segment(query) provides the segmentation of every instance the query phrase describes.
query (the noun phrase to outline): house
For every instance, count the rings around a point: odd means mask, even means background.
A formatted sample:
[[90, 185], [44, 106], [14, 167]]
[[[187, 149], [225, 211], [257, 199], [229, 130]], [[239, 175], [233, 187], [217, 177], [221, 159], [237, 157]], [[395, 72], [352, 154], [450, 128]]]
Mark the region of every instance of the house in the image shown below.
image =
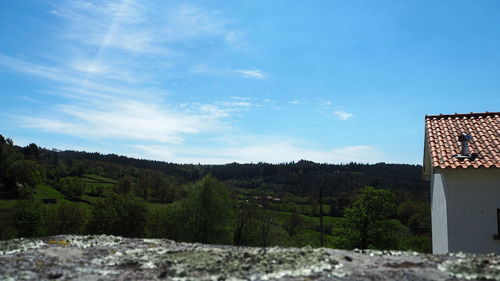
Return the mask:
[[491, 252], [500, 253], [500, 112], [426, 116], [425, 142], [424, 153], [424, 179], [429, 180], [431, 184], [432, 235], [433, 253], [437, 254], [453, 252], [487, 253]]

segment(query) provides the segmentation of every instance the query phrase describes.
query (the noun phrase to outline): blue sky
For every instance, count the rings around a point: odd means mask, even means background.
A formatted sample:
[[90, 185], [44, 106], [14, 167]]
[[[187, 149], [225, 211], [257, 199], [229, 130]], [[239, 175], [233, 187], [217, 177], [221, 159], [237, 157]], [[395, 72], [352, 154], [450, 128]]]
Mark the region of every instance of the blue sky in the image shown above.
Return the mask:
[[360, 162], [368, 163], [383, 162], [420, 164], [422, 160], [425, 114], [500, 111], [500, 2], [494, 0], [472, 1], [280, 1], [276, 0], [228, 1], [41, 1], [7, 1], [0, 1], [0, 133], [21, 145], [32, 143], [48, 148], [94, 151], [181, 163], [286, 162], [304, 159], [325, 163]]

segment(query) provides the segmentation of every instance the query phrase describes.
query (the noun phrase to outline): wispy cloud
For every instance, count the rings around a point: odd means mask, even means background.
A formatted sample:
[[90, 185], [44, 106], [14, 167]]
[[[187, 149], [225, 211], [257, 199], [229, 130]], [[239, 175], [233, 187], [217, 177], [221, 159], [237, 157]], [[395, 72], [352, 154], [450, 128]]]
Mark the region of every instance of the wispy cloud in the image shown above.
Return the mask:
[[[36, 92], [42, 95], [52, 95], [50, 108], [39, 107], [28, 115], [21, 113], [11, 117], [16, 126], [79, 137], [103, 140], [121, 140], [133, 144], [139, 157], [187, 163], [270, 162], [276, 163], [303, 159], [332, 163], [353, 161], [366, 162], [379, 161], [380, 152], [373, 146], [352, 146], [329, 149], [308, 148], [304, 143], [293, 138], [256, 136], [250, 138], [234, 136], [241, 128], [231, 131], [239, 116], [255, 108], [274, 108], [277, 102], [272, 99], [240, 97], [249, 93], [234, 92], [232, 97], [212, 99], [198, 96], [190, 96], [192, 92], [176, 92], [167, 86], [176, 82], [164, 78], [195, 74], [203, 75], [210, 74], [261, 80], [268, 79], [272, 75], [260, 69], [248, 69], [231, 66], [218, 66], [210, 62], [194, 60], [190, 57], [193, 46], [215, 42], [229, 48], [238, 47], [243, 40], [243, 33], [234, 28], [234, 22], [219, 12], [194, 5], [168, 6], [146, 6], [146, 2], [130, 0], [106, 1], [74, 1], [55, 4], [52, 14], [62, 20], [57, 51], [41, 50], [38, 57], [15, 57], [0, 53], [0, 65], [5, 70], [20, 73], [46, 82]], [[334, 106], [329, 100], [319, 103], [295, 100], [291, 104], [307, 104], [314, 108], [328, 111], [343, 120], [352, 119], [352, 114]], [[206, 145], [191, 145], [200, 139], [206, 140]], [[44, 100], [45, 96], [30, 95], [31, 99]], [[217, 136], [223, 136], [218, 140], [213, 140]]]
[[232, 96], [230, 98], [234, 100], [238, 100], [247, 101], [251, 99], [248, 97]]
[[61, 133], [84, 138], [142, 140], [180, 144], [189, 135], [221, 132], [229, 127], [224, 120], [230, 117], [234, 113], [246, 111], [254, 107], [263, 106], [246, 97], [232, 97], [227, 101], [215, 101], [209, 104], [196, 103], [175, 105], [161, 102], [164, 91], [152, 88], [128, 85], [123, 86], [109, 81], [95, 82], [99, 79], [79, 79], [71, 70], [34, 63], [0, 54], [0, 65], [22, 73], [49, 80], [56, 86], [45, 91], [65, 98], [70, 103], [62, 103], [53, 105], [49, 114], [43, 113], [33, 113], [31, 117], [21, 116], [15, 116], [20, 126], [51, 132]]
[[146, 15], [147, 9], [134, 1], [128, 0], [121, 1], [102, 1], [98, 2], [90, 1], [69, 1], [62, 4], [56, 5], [52, 12], [53, 14], [62, 18], [66, 21], [66, 30], [63, 34], [64, 37], [82, 43], [100, 48], [116, 48], [124, 51], [141, 52], [158, 52], [159, 50], [156, 45], [157, 41], [153, 30], [149, 28], [144, 28], [144, 23], [147, 19]]
[[151, 146], [139, 145], [134, 147], [141, 153], [155, 159], [172, 161], [182, 163], [215, 163], [220, 164], [236, 162], [241, 163], [255, 163], [259, 162], [278, 163], [296, 161], [303, 159], [323, 163], [343, 163], [352, 161], [364, 163], [374, 163], [382, 161], [383, 155], [376, 147], [368, 145], [360, 146], [348, 146], [330, 150], [311, 149], [304, 148], [304, 144], [295, 140], [283, 138], [274, 140], [270, 140], [266, 137], [261, 137], [268, 140], [265, 142], [260, 142], [249, 144], [230, 145], [216, 148], [195, 147], [185, 148], [162, 146]]
[[133, 0], [127, 0], [115, 1], [106, 0], [102, 1], [71, 1], [55, 4], [52, 13], [63, 20], [63, 24], [61, 28], [63, 52], [59, 57], [70, 56], [58, 62], [62, 66], [81, 72], [94, 79], [98, 77], [138, 84], [142, 82], [155, 83], [160, 77], [180, 75], [171, 70], [191, 69], [200, 73], [204, 71], [205, 65], [202, 61], [193, 66], [179, 65], [172, 64], [176, 62], [182, 64], [181, 57], [189, 57], [190, 46], [197, 46], [201, 40], [217, 40], [229, 46], [237, 46], [238, 38], [242, 39], [242, 32], [232, 27], [234, 22], [225, 18], [222, 13], [204, 8], [196, 5], [162, 5]]
[[318, 108], [323, 109], [331, 109], [332, 105], [333, 105], [332, 102], [327, 100], [323, 100], [323, 101], [318, 102]]
[[[243, 33], [235, 27], [236, 22], [227, 18], [220, 11], [208, 9], [193, 4], [163, 5], [134, 0], [109, 1], [71, 1], [55, 4], [52, 13], [64, 20], [62, 35], [64, 43], [71, 51], [71, 58], [60, 63], [90, 76], [98, 76], [131, 83], [149, 82], [154, 84], [161, 73], [163, 77], [183, 75], [182, 70], [196, 74], [224, 76], [233, 71], [225, 67], [215, 66], [199, 61], [192, 65], [178, 65], [182, 59], [190, 58], [192, 49], [208, 42], [218, 42], [223, 45], [238, 48], [243, 44]], [[257, 72], [258, 79], [263, 79], [265, 74]], [[89, 52], [88, 46], [94, 47], [93, 51]]]
[[354, 114], [351, 113], [344, 110], [343, 107], [339, 106], [335, 106], [331, 101], [327, 100], [322, 100], [324, 101], [319, 101], [317, 104], [317, 108], [321, 110], [324, 114], [329, 115], [333, 114], [334, 117], [340, 120], [348, 120], [354, 117]]
[[336, 117], [341, 120], [347, 120], [353, 117], [354, 115], [345, 111], [342, 109], [337, 109], [333, 112]]
[[214, 11], [207, 11], [198, 6], [190, 5], [182, 5], [168, 11], [166, 18], [166, 26], [163, 30], [168, 41], [177, 41], [203, 37], [212, 36], [221, 36], [229, 43], [237, 43], [242, 34], [238, 31], [230, 28], [231, 21], [220, 17], [220, 12]]
[[34, 58], [18, 58], [0, 54], [0, 64], [10, 70], [51, 81], [48, 87], [38, 91], [58, 96], [60, 101], [52, 106], [50, 112], [42, 110], [33, 113], [28, 117], [22, 115], [13, 117], [20, 126], [86, 138], [141, 140], [177, 144], [181, 143], [190, 135], [218, 132], [227, 128], [226, 119], [233, 113], [253, 106], [247, 101], [222, 101], [209, 104], [190, 101], [190, 106], [184, 107], [168, 98], [168, 91], [156, 85], [174, 68], [169, 61], [184, 52], [183, 44], [209, 38], [214, 39], [219, 38], [227, 45], [237, 44], [241, 38], [242, 33], [230, 27], [232, 23], [219, 12], [208, 10], [196, 5], [164, 6], [144, 6], [145, 2], [130, 0], [116, 1], [71, 1], [55, 4], [51, 14], [62, 19], [60, 53], [47, 56], [57, 58], [52, 61], [38, 61]]
[[52, 11], [52, 13], [66, 20], [68, 25], [64, 37], [101, 48], [112, 48], [128, 52], [141, 53], [162, 53], [166, 54], [178, 52], [170, 43], [191, 40], [198, 40], [204, 37], [221, 37], [229, 44], [237, 43], [241, 39], [242, 33], [230, 27], [232, 22], [222, 16], [220, 12], [207, 10], [195, 5], [177, 5], [145, 6], [142, 1], [124, 0], [120, 1], [72, 1], [56, 6]]
[[0, 54], [0, 64], [8, 69], [24, 74], [30, 75], [34, 77], [41, 78], [51, 81], [52, 87], [49, 91], [64, 97], [78, 98], [84, 96], [107, 98], [115, 98], [134, 97], [140, 95], [142, 99], [147, 99], [154, 95], [162, 94], [149, 87], [127, 85], [123, 85], [123, 81], [118, 81], [110, 80], [105, 77], [85, 77], [73, 69], [62, 65], [51, 65], [44, 63], [30, 61]]
[[237, 107], [249, 107], [253, 105], [249, 102], [243, 101], [239, 101], [237, 102], [223, 102], [222, 104], [226, 106]]
[[250, 70], [237, 70], [233, 71], [241, 75], [246, 78], [261, 79], [259, 80], [266, 79], [270, 76], [269, 75], [261, 70], [257, 69], [254, 69]]
[[197, 113], [189, 113], [132, 100], [123, 100], [110, 106], [105, 107], [101, 104], [97, 108], [81, 105], [61, 105], [57, 107], [58, 118], [53, 116], [25, 117], [20, 118], [22, 126], [47, 131], [67, 134], [84, 138], [114, 139], [143, 140], [180, 144], [186, 135], [218, 130], [222, 127], [218, 123], [222, 115], [215, 111], [203, 108]]

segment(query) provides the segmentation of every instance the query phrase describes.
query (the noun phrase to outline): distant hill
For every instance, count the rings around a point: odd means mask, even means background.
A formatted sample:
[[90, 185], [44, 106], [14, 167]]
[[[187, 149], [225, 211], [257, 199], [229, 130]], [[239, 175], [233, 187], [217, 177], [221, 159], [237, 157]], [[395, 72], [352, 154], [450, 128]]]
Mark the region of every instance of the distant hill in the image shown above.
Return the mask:
[[304, 160], [293, 162], [277, 164], [262, 163], [248, 164], [231, 163], [223, 165], [179, 164], [168, 162], [132, 158], [113, 154], [105, 154], [76, 151], [58, 151], [42, 149], [42, 154], [46, 159], [56, 158], [66, 161], [81, 160], [112, 164], [137, 168], [161, 171], [167, 175], [177, 175], [188, 181], [195, 181], [201, 179], [204, 175], [210, 174], [223, 181], [227, 181], [238, 188], [258, 188], [275, 192], [289, 192], [300, 196], [307, 195], [323, 185], [325, 196], [335, 196], [342, 192], [351, 192], [366, 186], [389, 189], [401, 196], [408, 196], [418, 200], [425, 200], [429, 193], [428, 182], [422, 181], [422, 166], [418, 165], [377, 163], [377, 164], [350, 163], [344, 164], [322, 164]]

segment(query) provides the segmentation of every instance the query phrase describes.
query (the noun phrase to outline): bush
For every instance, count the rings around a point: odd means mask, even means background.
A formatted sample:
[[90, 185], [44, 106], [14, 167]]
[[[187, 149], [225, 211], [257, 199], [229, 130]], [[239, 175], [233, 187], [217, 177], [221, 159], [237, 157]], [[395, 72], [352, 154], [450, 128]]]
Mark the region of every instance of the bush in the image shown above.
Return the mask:
[[98, 200], [94, 206], [92, 213], [92, 220], [89, 228], [92, 233], [118, 235], [130, 237], [141, 237], [145, 236], [145, 228], [148, 216], [148, 209], [146, 204], [142, 199], [129, 195], [118, 195], [114, 194], [104, 199]]
[[57, 208], [55, 209], [56, 213], [55, 220], [51, 228], [55, 229], [57, 234], [84, 234], [89, 220], [89, 216], [88, 211], [80, 204], [67, 202], [63, 202], [58, 204]]
[[14, 219], [16, 228], [19, 236], [24, 237], [32, 237], [41, 235], [43, 230], [42, 217], [43, 210], [41, 202], [37, 200], [32, 199], [28, 200], [19, 200], [14, 208]]
[[148, 218], [146, 228], [147, 237], [160, 238], [176, 239], [174, 225], [174, 219], [173, 215], [172, 208], [166, 209], [160, 208], [162, 209], [156, 209], [151, 212]]

